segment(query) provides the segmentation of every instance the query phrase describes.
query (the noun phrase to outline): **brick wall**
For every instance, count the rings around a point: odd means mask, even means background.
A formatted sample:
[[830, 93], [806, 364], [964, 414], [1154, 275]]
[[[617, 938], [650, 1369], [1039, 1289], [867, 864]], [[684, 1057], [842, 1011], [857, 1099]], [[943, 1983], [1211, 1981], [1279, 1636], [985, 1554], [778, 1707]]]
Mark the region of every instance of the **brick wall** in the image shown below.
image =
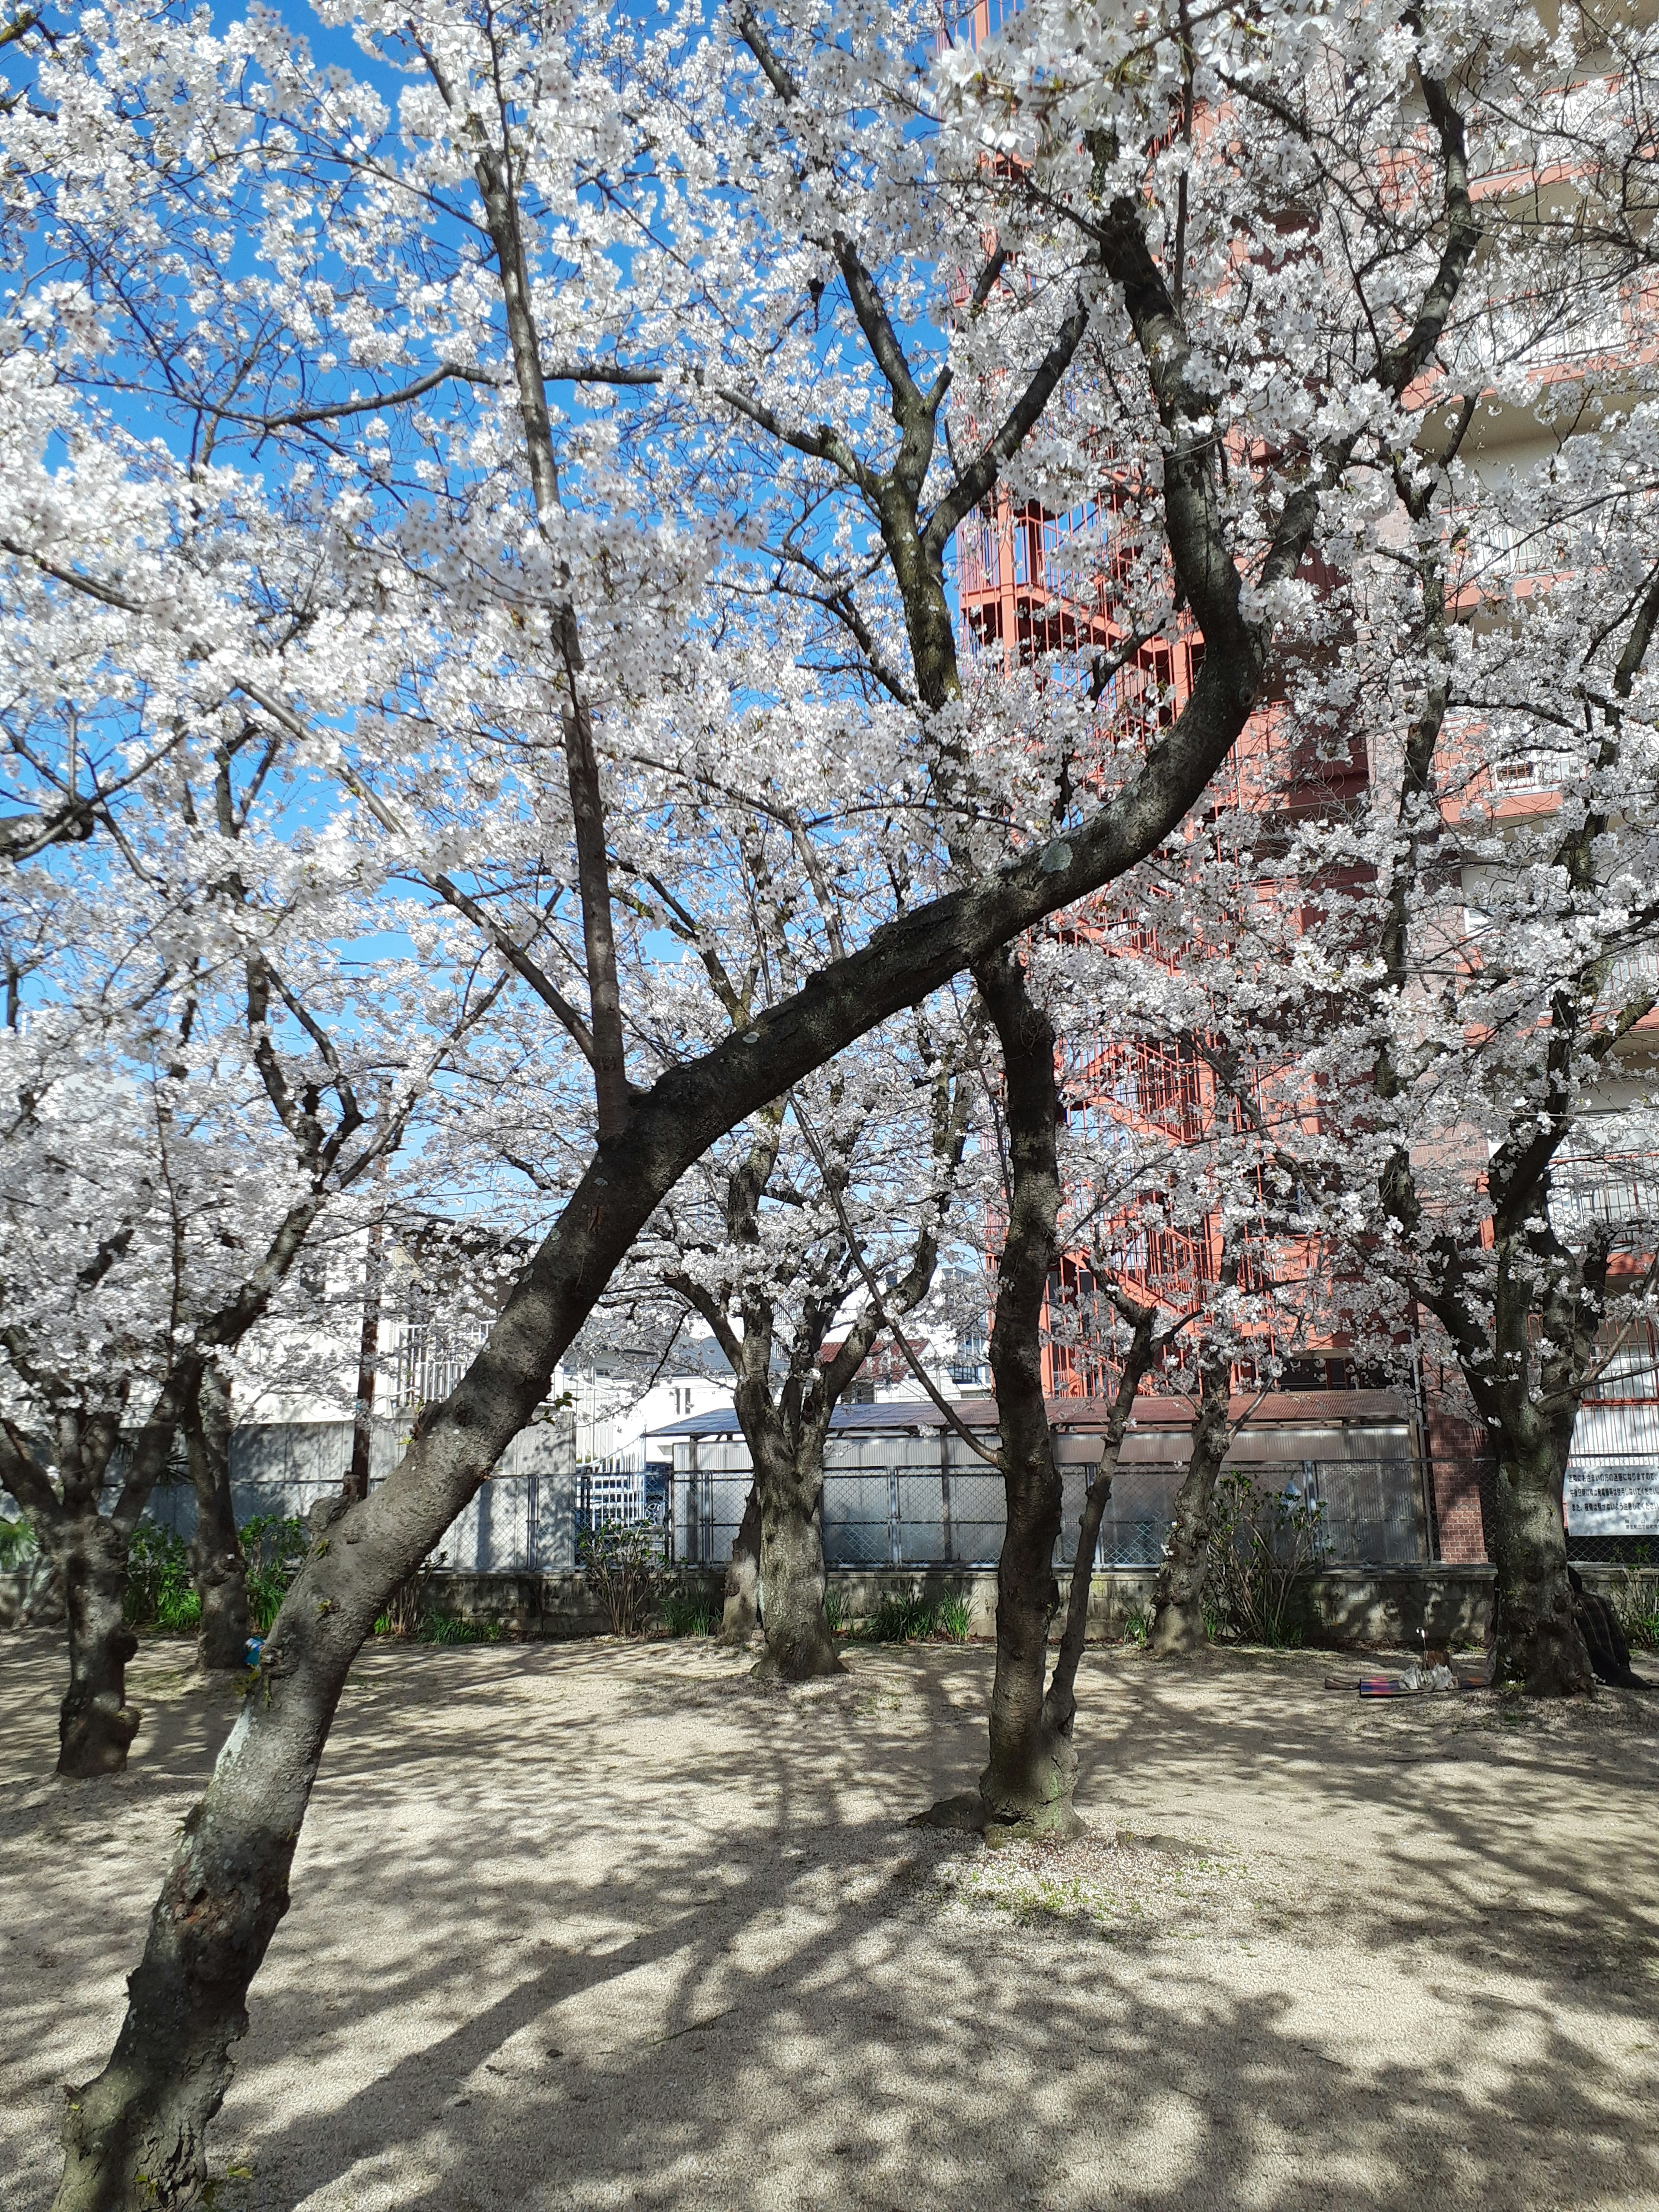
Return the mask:
[[1448, 1564], [1476, 1565], [1487, 1558], [1480, 1480], [1486, 1467], [1483, 1456], [1484, 1434], [1479, 1425], [1454, 1416], [1430, 1412], [1426, 1425], [1440, 1559]]

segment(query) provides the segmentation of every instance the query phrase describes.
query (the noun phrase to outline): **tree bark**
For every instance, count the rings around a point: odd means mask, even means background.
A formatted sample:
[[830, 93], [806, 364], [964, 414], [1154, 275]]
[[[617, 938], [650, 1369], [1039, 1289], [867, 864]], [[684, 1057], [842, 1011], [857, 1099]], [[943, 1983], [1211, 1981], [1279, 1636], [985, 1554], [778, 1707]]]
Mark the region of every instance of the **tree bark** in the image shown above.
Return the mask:
[[1575, 1613], [1568, 1573], [1562, 1504], [1565, 1455], [1557, 1438], [1545, 1431], [1518, 1441], [1504, 1439], [1495, 1483], [1496, 1517], [1492, 1551], [1498, 1571], [1498, 1674], [1500, 1680], [1519, 1680], [1531, 1696], [1566, 1696], [1588, 1692], [1593, 1685], [1589, 1656]]
[[1174, 1520], [1155, 1584], [1153, 1620], [1148, 1650], [1156, 1657], [1187, 1656], [1203, 1648], [1206, 1641], [1203, 1602], [1208, 1576], [1217, 1478], [1230, 1441], [1228, 1413], [1231, 1359], [1226, 1352], [1210, 1349], [1201, 1363], [1200, 1402], [1187, 1473], [1176, 1498]]
[[999, 1559], [995, 1668], [989, 1716], [990, 1756], [979, 1784], [987, 1838], [1069, 1835], [1078, 1828], [1072, 1802], [1077, 1765], [1070, 1722], [1048, 1709], [1044, 1693], [1048, 1626], [1060, 1601], [1053, 1556], [1060, 1529], [1061, 1492], [1042, 1387], [1041, 1322], [1055, 1248], [1060, 1191], [1054, 1129], [1060, 1112], [1053, 1025], [1030, 997], [1017, 951], [1006, 950], [975, 967], [975, 978], [1002, 1044], [1011, 1186], [990, 1349], [1006, 1505], [1005, 1534]]
[[759, 1626], [758, 1589], [761, 1541], [760, 1507], [757, 1486], [752, 1480], [726, 1571], [720, 1638], [723, 1644], [746, 1644]]
[[1087, 1489], [1080, 1517], [1067, 1602], [1066, 1617], [1045, 1703], [1048, 1726], [1056, 1732], [1071, 1733], [1076, 1712], [1075, 1680], [1085, 1639], [1090, 1593], [1101, 1522], [1111, 1492], [1125, 1434], [1131, 1420], [1139, 1386], [1169, 1341], [1169, 1334], [1157, 1335], [1154, 1310], [1132, 1308], [1133, 1331], [1102, 1442], [1102, 1450]]
[[80, 1779], [123, 1770], [143, 1716], [125, 1698], [125, 1668], [137, 1651], [137, 1638], [125, 1620], [129, 1534], [96, 1511], [36, 1526], [64, 1595], [70, 1676], [60, 1708], [58, 1775]]
[[373, 1442], [373, 1425], [382, 1291], [380, 1246], [384, 1234], [384, 1221], [378, 1216], [368, 1226], [366, 1241], [364, 1281], [357, 1379], [354, 1404], [352, 1453], [344, 1485], [344, 1495], [352, 1499], [366, 1498], [369, 1488]]
[[337, 1693], [295, 1682], [264, 1708], [267, 1726], [253, 1730], [252, 1704], [244, 1705], [205, 1796], [191, 1814], [153, 1913], [143, 1962], [130, 1979], [127, 2013], [112, 2059], [97, 2081], [72, 2095], [64, 2120], [65, 2169], [55, 2202], [56, 2212], [125, 2212], [142, 2206], [185, 2207], [198, 2203], [205, 2177], [205, 2130], [230, 2081], [230, 2044], [246, 2031], [246, 1989], [289, 1903], [288, 1879], [298, 1833]]
[[185, 1441], [197, 1507], [197, 1524], [191, 1548], [192, 1573], [201, 1607], [198, 1645], [198, 1663], [206, 1670], [241, 1670], [251, 1629], [244, 1559], [234, 1514], [229, 1468], [231, 1408], [229, 1390], [218, 1370], [210, 1364], [205, 1369], [194, 1403], [185, 1414]]
[[[70, 1679], [60, 1707], [58, 1774], [82, 1778], [122, 1770], [142, 1715], [126, 1701], [125, 1670], [138, 1645], [125, 1619], [131, 1536], [164, 1462], [173, 1429], [173, 1400], [164, 1391], [152, 1420], [139, 1432], [115, 1507], [107, 1516], [100, 1510], [106, 1479], [120, 1438], [117, 1411], [64, 1405], [54, 1417], [52, 1444], [43, 1454], [9, 1422], [0, 1423], [0, 1464], [7, 1486], [27, 1514], [64, 1600]], [[46, 1470], [55, 1461], [56, 1482]]]
[[822, 1534], [823, 1459], [821, 1438], [815, 1452], [809, 1435], [795, 1454], [769, 1454], [772, 1465], [756, 1462], [761, 1523], [760, 1607], [767, 1647], [755, 1671], [760, 1678], [796, 1682], [843, 1674], [846, 1668], [835, 1644], [824, 1609], [826, 1579]]

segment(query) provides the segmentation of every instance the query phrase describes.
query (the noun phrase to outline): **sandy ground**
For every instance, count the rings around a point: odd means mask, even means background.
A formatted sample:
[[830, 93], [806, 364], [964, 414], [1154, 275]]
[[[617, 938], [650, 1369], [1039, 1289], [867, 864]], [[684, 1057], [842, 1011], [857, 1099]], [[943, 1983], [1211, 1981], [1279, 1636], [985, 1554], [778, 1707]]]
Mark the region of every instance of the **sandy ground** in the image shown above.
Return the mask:
[[[975, 1647], [854, 1651], [847, 1682], [768, 1694], [709, 1646], [681, 1644], [374, 1650], [352, 1676], [296, 1866], [294, 1906], [270, 1952], [214, 2145], [216, 2212], [505, 2212], [505, 2208], [1201, 2208], [1659, 2207], [1658, 1699], [1607, 1692], [1575, 1711], [1526, 1712], [1489, 1694], [1378, 1706], [1322, 1691], [1325, 1656], [1231, 1655], [1171, 1673], [1126, 1651], [1090, 1656], [1081, 1680], [1084, 1845], [1011, 1855], [906, 1828], [906, 1814], [974, 1779], [991, 1656]], [[192, 1681], [183, 1646], [147, 1651], [134, 1673], [148, 1717], [125, 1778], [70, 1785], [50, 1778], [58, 1661], [48, 1638], [0, 1638], [0, 2198], [7, 2212], [37, 2212], [51, 2197], [61, 2085], [95, 2072], [108, 2048], [163, 1854], [228, 1726], [234, 1692]]]

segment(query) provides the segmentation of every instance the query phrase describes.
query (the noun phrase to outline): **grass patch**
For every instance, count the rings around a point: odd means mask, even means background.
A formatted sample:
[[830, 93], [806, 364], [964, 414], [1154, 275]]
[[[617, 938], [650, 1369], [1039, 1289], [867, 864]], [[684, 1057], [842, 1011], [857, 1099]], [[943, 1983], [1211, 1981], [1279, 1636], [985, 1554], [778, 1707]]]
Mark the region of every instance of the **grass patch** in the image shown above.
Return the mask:
[[935, 1633], [946, 1640], [956, 1642], [965, 1641], [969, 1636], [971, 1615], [969, 1602], [964, 1598], [958, 1596], [943, 1600], [936, 1608]]
[[503, 1639], [504, 1629], [499, 1621], [477, 1620], [436, 1611], [426, 1614], [418, 1633], [418, 1640], [435, 1644], [447, 1645], [500, 1642]]
[[1018, 1843], [966, 1856], [954, 1850], [938, 1863], [922, 1885], [924, 1899], [937, 1911], [1006, 1917], [1018, 1925], [1091, 1937], [1183, 1936], [1237, 1917], [1249, 1903], [1240, 1893], [1244, 1862], [1211, 1846], [1124, 1833], [1113, 1839], [1089, 1833], [1066, 1843]]
[[662, 1625], [670, 1637], [706, 1637], [715, 1632], [720, 1620], [709, 1600], [693, 1592], [676, 1589], [665, 1594], [659, 1611]]
[[970, 1609], [967, 1600], [959, 1596], [932, 1601], [917, 1595], [890, 1594], [882, 1598], [873, 1613], [856, 1632], [860, 1640], [891, 1644], [937, 1638], [960, 1643], [969, 1633]]
[[1649, 1650], [1659, 1649], [1659, 1588], [1626, 1570], [1607, 1594], [1631, 1648]]

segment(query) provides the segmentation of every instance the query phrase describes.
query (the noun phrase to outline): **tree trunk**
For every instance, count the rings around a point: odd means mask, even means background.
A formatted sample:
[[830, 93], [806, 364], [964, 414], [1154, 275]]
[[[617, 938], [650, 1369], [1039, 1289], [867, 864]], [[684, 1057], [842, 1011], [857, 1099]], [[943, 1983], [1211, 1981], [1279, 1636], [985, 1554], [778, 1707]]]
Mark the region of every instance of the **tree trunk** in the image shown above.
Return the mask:
[[60, 1707], [58, 1773], [64, 1777], [88, 1778], [122, 1771], [143, 1716], [125, 1700], [125, 1669], [137, 1650], [137, 1639], [125, 1620], [128, 1542], [126, 1533], [94, 1511], [58, 1528], [40, 1530], [63, 1594], [68, 1632], [70, 1681]]
[[1101, 1454], [1085, 1492], [1075, 1549], [1065, 1624], [1045, 1703], [1047, 1721], [1051, 1729], [1070, 1730], [1075, 1716], [1075, 1680], [1085, 1639], [1090, 1594], [1101, 1522], [1111, 1491], [1139, 1386], [1170, 1339], [1157, 1336], [1155, 1310], [1133, 1308], [1133, 1332], [1103, 1437]]
[[352, 1499], [367, 1498], [369, 1487], [381, 1297], [380, 1246], [383, 1232], [383, 1222], [377, 1218], [368, 1229], [358, 1373], [354, 1407], [352, 1452], [344, 1486], [344, 1495]]
[[192, 1573], [201, 1607], [198, 1648], [198, 1663], [205, 1669], [241, 1670], [251, 1628], [244, 1560], [234, 1514], [229, 1474], [230, 1391], [216, 1368], [205, 1369], [193, 1406], [185, 1416], [187, 1455], [197, 1507], [197, 1525], [191, 1549]]
[[1495, 1487], [1494, 1561], [1498, 1571], [1498, 1678], [1521, 1680], [1531, 1696], [1567, 1696], [1589, 1692], [1593, 1680], [1589, 1654], [1575, 1614], [1568, 1576], [1562, 1504], [1564, 1453], [1548, 1433], [1501, 1447]]
[[757, 1463], [756, 1485], [761, 1494], [760, 1607], [767, 1648], [755, 1671], [761, 1678], [798, 1682], [846, 1672], [823, 1611], [826, 1579], [822, 1537], [822, 1452], [809, 1448], [788, 1461]]
[[1006, 1438], [1002, 1448], [1007, 1516], [998, 1568], [996, 1662], [989, 1716], [990, 1759], [979, 1780], [987, 1838], [1071, 1835], [1079, 1826], [1072, 1803], [1078, 1759], [1073, 1740], [1073, 1714], [1049, 1710], [1044, 1694], [1048, 1626], [1060, 1602], [1053, 1557], [1060, 1527], [1061, 1486], [1045, 1423], [1041, 1441], [1034, 1446]]
[[1153, 1623], [1149, 1638], [1149, 1651], [1157, 1657], [1188, 1656], [1203, 1648], [1206, 1639], [1203, 1599], [1207, 1581], [1217, 1478], [1230, 1441], [1228, 1414], [1231, 1361], [1226, 1353], [1210, 1351], [1202, 1361], [1200, 1403], [1187, 1473], [1176, 1498], [1174, 1519], [1155, 1585]]
[[720, 1641], [737, 1644], [747, 1643], [759, 1626], [758, 1589], [761, 1541], [761, 1517], [757, 1486], [752, 1480], [726, 1571]]
[[232, 2077], [229, 2045], [246, 2033], [245, 1992], [289, 1904], [289, 1875], [301, 1822], [345, 1668], [341, 1664], [323, 1684], [295, 1678], [264, 1712], [265, 1727], [255, 1732], [246, 1704], [220, 1757], [206, 1796], [189, 1816], [151, 1917], [143, 1960], [128, 1982], [128, 2010], [112, 2059], [96, 2081], [72, 2095], [64, 2120], [65, 2166], [53, 2212], [131, 2212], [137, 2207], [182, 2208], [198, 2203], [206, 2174], [204, 2134]]
[[1048, 1626], [1060, 1602], [1054, 1558], [1060, 1528], [1062, 1495], [1042, 1389], [1041, 1322], [1054, 1254], [1060, 1196], [1055, 1131], [1060, 1111], [1053, 1025], [1030, 998], [1018, 954], [1009, 950], [975, 969], [976, 982], [998, 1030], [1003, 1057], [1012, 1184], [990, 1349], [1006, 1503], [1005, 1534], [998, 1565], [997, 1650], [989, 1720], [990, 1756], [979, 1784], [987, 1838], [1071, 1834], [1078, 1825], [1072, 1802], [1077, 1764], [1070, 1717], [1048, 1709], [1044, 1694]]

